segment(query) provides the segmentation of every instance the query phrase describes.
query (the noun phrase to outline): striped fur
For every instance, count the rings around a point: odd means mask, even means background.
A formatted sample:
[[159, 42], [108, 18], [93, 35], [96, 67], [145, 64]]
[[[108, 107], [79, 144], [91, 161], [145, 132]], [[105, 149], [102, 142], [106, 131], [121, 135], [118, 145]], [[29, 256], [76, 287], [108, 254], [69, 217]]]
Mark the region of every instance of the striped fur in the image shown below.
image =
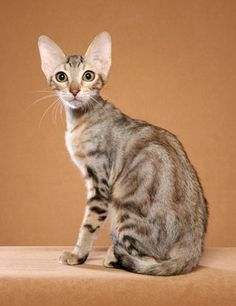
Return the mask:
[[[62, 86], [56, 82], [53, 74], [50, 79], [50, 85], [59, 95], [65, 108], [67, 121], [66, 144], [72, 159], [80, 170], [85, 180], [88, 191], [87, 203], [84, 216], [76, 245], [72, 253], [66, 252], [62, 255], [60, 261], [65, 264], [80, 264], [85, 261], [92, 247], [97, 235], [108, 215], [111, 222], [112, 245], [103, 264], [107, 267], [122, 268], [131, 272], [154, 275], [172, 275], [190, 272], [198, 263], [203, 251], [208, 217], [207, 203], [197, 174], [189, 160], [187, 155], [182, 145], [175, 136], [166, 130], [152, 125], [144, 121], [132, 119], [102, 98], [99, 93], [107, 78], [109, 67], [100, 72], [95, 69], [86, 57], [73, 56], [67, 57], [55, 68], [55, 72], [62, 69], [69, 75], [69, 81]], [[69, 91], [71, 82], [76, 82], [81, 91], [86, 90], [86, 98], [81, 94], [78, 99], [70, 104], [70, 96]], [[90, 84], [85, 84], [81, 79], [81, 75], [87, 68], [96, 70], [96, 79]], [[89, 50], [89, 57], [96, 44], [95, 40]]]

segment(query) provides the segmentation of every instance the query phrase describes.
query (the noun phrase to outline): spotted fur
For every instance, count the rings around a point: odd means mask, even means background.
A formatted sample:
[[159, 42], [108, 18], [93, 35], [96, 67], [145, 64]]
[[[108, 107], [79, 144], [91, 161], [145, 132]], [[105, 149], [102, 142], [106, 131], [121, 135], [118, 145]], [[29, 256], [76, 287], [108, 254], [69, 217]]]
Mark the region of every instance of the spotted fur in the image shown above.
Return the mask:
[[[111, 224], [112, 245], [103, 264], [107, 267], [122, 268], [131, 272], [154, 275], [171, 275], [191, 272], [198, 263], [204, 248], [204, 239], [207, 227], [208, 213], [207, 204], [199, 178], [188, 157], [182, 145], [174, 135], [166, 130], [143, 121], [130, 118], [100, 96], [100, 91], [107, 79], [110, 67], [110, 55], [111, 47], [110, 36], [106, 33], [102, 33], [93, 41], [84, 57], [75, 55], [66, 57], [55, 43], [45, 36], [40, 38], [39, 45], [43, 69], [51, 86], [59, 96], [65, 108], [67, 122], [66, 145], [73, 161], [79, 168], [85, 180], [88, 191], [87, 203], [84, 216], [76, 245], [72, 253], [66, 251], [61, 257], [61, 262], [67, 264], [80, 264], [85, 261], [92, 247], [98, 232], [109, 214]], [[64, 71], [68, 77], [68, 82], [61, 84], [56, 81], [55, 75], [59, 71]], [[84, 82], [82, 75], [88, 69], [94, 71], [96, 77], [90, 82]], [[78, 93], [74, 98], [70, 92], [72, 84], [79, 89]], [[52, 60], [59, 59], [53, 67]], [[53, 48], [53, 57], [49, 54]], [[49, 57], [51, 66], [47, 66]]]

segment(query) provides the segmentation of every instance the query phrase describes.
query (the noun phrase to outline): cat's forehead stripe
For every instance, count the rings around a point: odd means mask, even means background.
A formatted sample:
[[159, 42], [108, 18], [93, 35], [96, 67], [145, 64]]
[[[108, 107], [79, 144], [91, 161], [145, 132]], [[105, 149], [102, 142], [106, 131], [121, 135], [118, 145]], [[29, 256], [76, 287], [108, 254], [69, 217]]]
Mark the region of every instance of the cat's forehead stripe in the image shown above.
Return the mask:
[[68, 56], [66, 59], [66, 64], [68, 64], [72, 67], [75, 67], [73, 68], [79, 67], [80, 64], [83, 63], [84, 60], [82, 56], [78, 55], [70, 55], [72, 56]]

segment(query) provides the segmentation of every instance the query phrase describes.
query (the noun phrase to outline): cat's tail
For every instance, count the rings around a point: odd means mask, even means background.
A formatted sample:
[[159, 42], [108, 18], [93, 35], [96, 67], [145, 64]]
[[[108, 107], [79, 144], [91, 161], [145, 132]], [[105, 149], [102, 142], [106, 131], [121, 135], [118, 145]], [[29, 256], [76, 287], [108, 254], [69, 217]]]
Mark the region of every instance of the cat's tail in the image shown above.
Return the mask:
[[114, 254], [117, 260], [115, 267], [124, 269], [128, 271], [141, 274], [152, 275], [167, 276], [180, 274], [184, 274], [192, 271], [198, 264], [200, 256], [193, 256], [189, 253], [185, 254], [181, 256], [177, 256], [169, 259], [158, 262], [150, 258], [152, 260], [148, 260], [148, 258], [136, 257], [129, 254], [125, 248], [120, 245], [116, 245], [114, 248]]

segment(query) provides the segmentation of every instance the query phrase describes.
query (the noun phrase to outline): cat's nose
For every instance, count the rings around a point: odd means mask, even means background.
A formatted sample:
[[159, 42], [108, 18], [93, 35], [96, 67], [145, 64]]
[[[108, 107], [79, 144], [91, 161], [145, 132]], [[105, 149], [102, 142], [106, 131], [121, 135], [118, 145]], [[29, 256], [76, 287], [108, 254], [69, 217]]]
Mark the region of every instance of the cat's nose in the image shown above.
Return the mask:
[[78, 88], [74, 89], [70, 89], [70, 92], [75, 96], [78, 94], [79, 90]]

